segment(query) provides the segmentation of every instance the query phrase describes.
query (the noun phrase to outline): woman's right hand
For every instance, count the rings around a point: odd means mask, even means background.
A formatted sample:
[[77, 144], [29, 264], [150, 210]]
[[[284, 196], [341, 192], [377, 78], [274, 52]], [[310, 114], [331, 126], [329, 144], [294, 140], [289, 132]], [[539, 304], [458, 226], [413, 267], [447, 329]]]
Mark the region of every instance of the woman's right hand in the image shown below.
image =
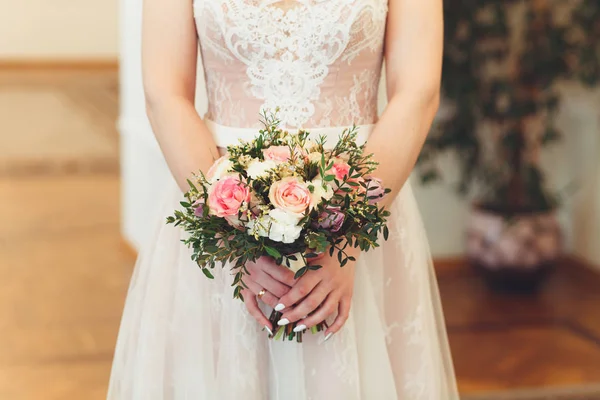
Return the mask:
[[285, 295], [289, 291], [296, 281], [293, 272], [287, 268], [277, 265], [273, 259], [269, 257], [262, 257], [255, 262], [249, 262], [245, 265], [250, 275], [245, 275], [243, 280], [248, 288], [243, 290], [242, 293], [246, 307], [251, 315], [263, 326], [268, 327], [271, 333], [273, 327], [267, 316], [265, 316], [259, 307], [257, 297], [261, 290], [266, 290], [260, 300], [266, 304], [274, 308], [278, 303], [280, 298]]

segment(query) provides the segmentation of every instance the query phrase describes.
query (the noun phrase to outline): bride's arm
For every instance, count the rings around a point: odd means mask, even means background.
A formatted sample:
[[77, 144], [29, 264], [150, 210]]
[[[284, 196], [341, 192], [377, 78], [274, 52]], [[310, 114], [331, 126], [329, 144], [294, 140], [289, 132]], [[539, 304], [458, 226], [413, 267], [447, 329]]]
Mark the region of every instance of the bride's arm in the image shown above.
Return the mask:
[[189, 189], [186, 180], [194, 172], [201, 170], [206, 172], [218, 155], [218, 151], [210, 133], [195, 109], [194, 104], [198, 45], [191, 0], [145, 0], [143, 9], [142, 64], [147, 113], [154, 132], [170, 169], [180, 188], [185, 191]]
[[[211, 134], [195, 110], [194, 104], [198, 45], [191, 0], [144, 0], [143, 21], [143, 75], [148, 117], [168, 165], [180, 188], [184, 191], [189, 190], [186, 180], [194, 172], [201, 170], [206, 172], [219, 156], [218, 151]], [[274, 306], [278, 297], [283, 296], [294, 281], [292, 272], [275, 266], [273, 262], [262, 260], [257, 263], [251, 263], [247, 267], [251, 275], [245, 278], [245, 282], [251, 289], [244, 290], [245, 304], [251, 314], [263, 325], [271, 330], [270, 322], [258, 307], [256, 296], [263, 288], [269, 291], [262, 299]]]
[[443, 13], [442, 0], [390, 0], [386, 37], [385, 52], [388, 104], [367, 143], [367, 153], [373, 153], [375, 160], [380, 163], [374, 175], [383, 180], [384, 185], [393, 191], [383, 202], [384, 206], [391, 203], [410, 175], [428, 132], [439, 105], [443, 39]]
[[[389, 7], [385, 51], [389, 104], [374, 130], [367, 143], [367, 153], [374, 153], [375, 160], [381, 163], [374, 175], [383, 180], [385, 186], [391, 188], [392, 192], [382, 203], [389, 204], [403, 186], [411, 171], [425, 139], [438, 106], [439, 96], [443, 37], [442, 0], [389, 0]], [[324, 320], [337, 309], [339, 315], [325, 333], [327, 339], [344, 325], [349, 315], [354, 282], [354, 262], [341, 269], [337, 260], [327, 255], [319, 263], [324, 267], [316, 271], [311, 271], [299, 279], [290, 291], [279, 300], [279, 305], [284, 311], [280, 324], [295, 322], [309, 328]], [[294, 309], [288, 311], [285, 307], [300, 302]]]

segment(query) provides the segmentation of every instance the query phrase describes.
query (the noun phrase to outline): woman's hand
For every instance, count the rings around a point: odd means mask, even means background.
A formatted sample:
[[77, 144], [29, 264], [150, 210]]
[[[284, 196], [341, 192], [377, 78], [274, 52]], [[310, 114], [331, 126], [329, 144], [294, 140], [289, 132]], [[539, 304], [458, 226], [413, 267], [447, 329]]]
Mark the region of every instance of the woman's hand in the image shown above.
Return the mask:
[[273, 259], [269, 257], [261, 257], [256, 263], [248, 262], [246, 267], [250, 275], [245, 276], [243, 280], [248, 287], [248, 289], [243, 290], [244, 303], [250, 314], [262, 325], [272, 333], [272, 328], [271, 323], [258, 306], [258, 296], [262, 289], [265, 291], [260, 300], [266, 304], [274, 308], [278, 303], [280, 298], [286, 294], [297, 281], [294, 278], [294, 273], [288, 269], [277, 265]]
[[[333, 323], [325, 332], [325, 341], [342, 328], [349, 315], [354, 286], [354, 274], [355, 262], [349, 261], [344, 267], [340, 267], [337, 257], [330, 257], [328, 253], [325, 257], [312, 263], [323, 265], [321, 269], [308, 272], [294, 283], [291, 289], [281, 298], [275, 309], [284, 313], [278, 324], [284, 325], [298, 321], [298, 325], [295, 329], [296, 333], [310, 328], [325, 320], [337, 311], [338, 315]], [[347, 249], [348, 256], [358, 257], [359, 249]]]

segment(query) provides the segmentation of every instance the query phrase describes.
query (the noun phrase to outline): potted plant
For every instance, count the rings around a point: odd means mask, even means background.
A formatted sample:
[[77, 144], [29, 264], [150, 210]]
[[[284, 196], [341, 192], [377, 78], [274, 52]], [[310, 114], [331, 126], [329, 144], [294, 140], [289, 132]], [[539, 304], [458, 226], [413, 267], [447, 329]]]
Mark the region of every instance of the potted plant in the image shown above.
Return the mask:
[[588, 85], [595, 85], [600, 78], [600, 3], [596, 0], [567, 1], [555, 0], [445, 0], [445, 42], [442, 90], [450, 109], [447, 117], [437, 123], [430, 135], [419, 158], [418, 166], [424, 184], [441, 178], [436, 159], [441, 152], [454, 151], [458, 156], [461, 174], [458, 191], [473, 198], [467, 233], [467, 255], [494, 288], [529, 291], [536, 288], [561, 254], [563, 240], [556, 214], [560, 197], [546, 185], [544, 172], [540, 166], [540, 152], [544, 147], [557, 141], [561, 136], [553, 124], [561, 98], [555, 84], [560, 80], [577, 78]]

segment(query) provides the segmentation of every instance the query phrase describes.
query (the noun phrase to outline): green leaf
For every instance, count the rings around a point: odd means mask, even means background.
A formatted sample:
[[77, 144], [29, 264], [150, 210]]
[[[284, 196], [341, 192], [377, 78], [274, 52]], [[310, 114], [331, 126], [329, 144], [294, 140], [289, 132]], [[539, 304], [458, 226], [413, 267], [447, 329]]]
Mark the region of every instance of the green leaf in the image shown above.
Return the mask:
[[387, 240], [388, 240], [389, 236], [389, 230], [387, 226], [385, 226], [383, 230], [384, 239]]
[[234, 281], [231, 286], [235, 286], [240, 282], [242, 278], [242, 274], [241, 273], [237, 273], [235, 277]]
[[307, 267], [311, 270], [318, 270], [322, 268], [322, 266], [320, 265], [311, 265]]
[[295, 279], [299, 279], [301, 277], [308, 271], [308, 267], [303, 267], [297, 271], [294, 277]]
[[214, 279], [214, 277], [208, 268], [203, 268], [201, 269], [205, 276], [210, 279]]
[[324, 177], [324, 181], [329, 182], [334, 180], [335, 179], [335, 175], [327, 175]]
[[194, 184], [188, 179], [187, 178], [187, 182], [190, 187], [196, 191], [198, 191], [198, 190]]
[[305, 258], [315, 258], [319, 256], [317, 253], [307, 253], [306, 255], [305, 253]]
[[278, 250], [272, 247], [268, 246], [265, 245], [264, 248], [267, 253], [272, 257], [276, 259], [280, 259], [282, 256]]
[[205, 252], [213, 254], [218, 252], [219, 251], [219, 247], [214, 245], [208, 245], [204, 247]]

